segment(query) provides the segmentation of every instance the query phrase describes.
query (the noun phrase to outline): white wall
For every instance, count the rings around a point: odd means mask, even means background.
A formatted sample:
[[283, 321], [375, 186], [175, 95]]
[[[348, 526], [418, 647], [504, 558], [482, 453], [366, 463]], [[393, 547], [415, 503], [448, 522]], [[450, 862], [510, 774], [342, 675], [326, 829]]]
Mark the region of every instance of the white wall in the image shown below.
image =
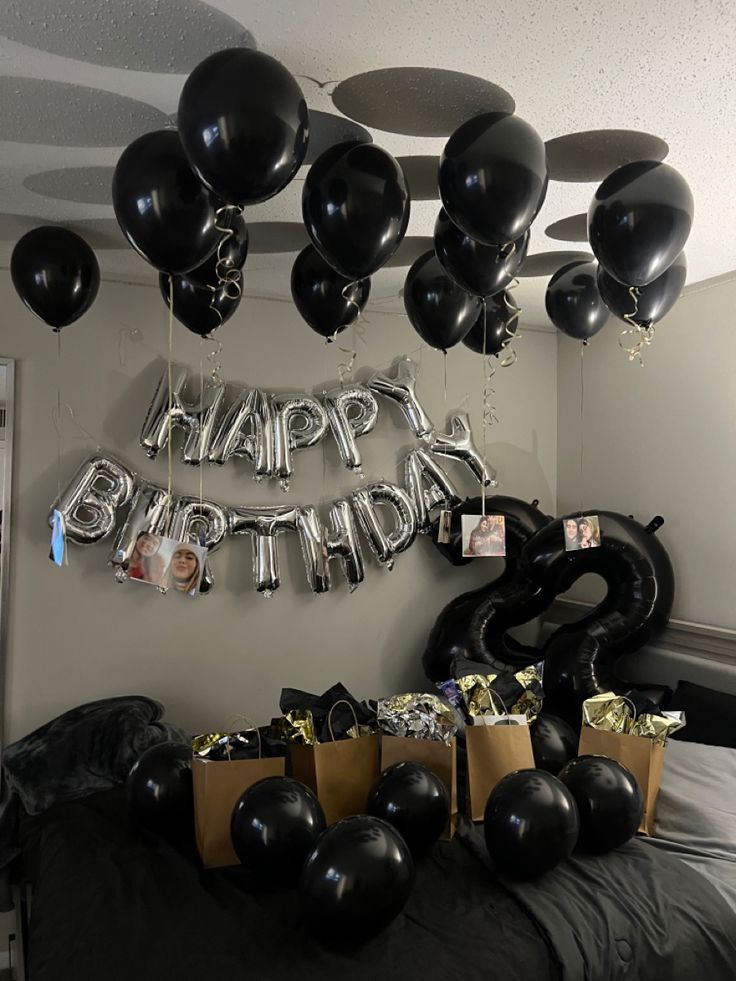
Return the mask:
[[580, 344], [561, 336], [558, 344], [558, 513], [562, 514], [580, 507], [608, 509], [632, 514], [645, 524], [654, 514], [662, 514], [666, 522], [658, 534], [671, 554], [678, 584], [673, 617], [719, 627], [736, 628], [736, 605], [734, 601], [736, 538], [733, 504], [736, 487], [736, 348], [736, 280], [705, 285], [684, 295], [670, 314], [658, 325], [654, 342], [644, 355], [644, 367], [631, 363], [617, 344], [621, 323], [613, 319], [586, 349], [584, 371], [584, 470], [580, 481]]
[[[277, 713], [278, 692], [285, 684], [317, 691], [340, 679], [359, 696], [379, 696], [422, 683], [421, 654], [435, 615], [451, 597], [487, 579], [496, 570], [480, 562], [468, 569], [453, 569], [421, 538], [389, 574], [367, 558], [366, 581], [351, 597], [337, 568], [333, 593], [315, 598], [307, 589], [297, 541], [281, 544], [283, 585], [270, 602], [255, 594], [250, 587], [250, 543], [246, 538], [227, 542], [212, 561], [218, 587], [210, 597], [189, 600], [135, 584], [117, 585], [106, 563], [109, 542], [86, 549], [71, 546], [69, 567], [60, 571], [49, 562], [46, 516], [60, 480], [63, 485], [96, 442], [147, 477], [166, 484], [166, 459], [149, 462], [138, 445], [138, 435], [166, 350], [166, 313], [157, 289], [104, 282], [92, 312], [62, 333], [62, 368], [58, 368], [56, 337], [23, 308], [3, 271], [0, 290], [5, 322], [0, 355], [17, 358], [16, 446], [14, 469], [14, 512], [6, 735], [14, 739], [61, 711], [89, 699], [127, 692], [147, 693], [165, 702], [168, 717], [194, 729], [224, 725], [234, 713], [244, 712], [262, 721]], [[556, 492], [556, 339], [553, 333], [528, 332], [519, 343], [519, 363], [496, 376], [496, 403], [501, 420], [489, 437], [489, 460], [498, 468], [502, 493], [540, 500], [543, 508], [553, 510]], [[307, 328], [290, 303], [246, 299], [236, 317], [221, 330], [223, 378], [274, 389], [321, 390], [323, 382], [335, 381], [340, 354]], [[299, 453], [292, 491], [285, 497], [276, 487], [253, 484], [245, 463], [204, 472], [204, 495], [225, 503], [325, 502], [353, 489], [357, 482], [341, 466], [333, 443], [320, 447]], [[420, 345], [406, 318], [371, 313], [358, 359], [358, 377]], [[414, 442], [397, 412], [383, 404], [377, 431], [361, 441], [368, 476], [396, 478], [396, 461]], [[456, 407], [468, 391], [476, 438], [480, 441], [481, 359], [462, 348], [448, 356], [448, 409]], [[444, 413], [442, 355], [424, 349], [419, 394], [438, 425]], [[56, 401], [57, 376], [80, 424], [95, 437], [89, 443], [65, 420], [60, 475], [51, 413]], [[174, 358], [195, 368], [211, 348], [175, 324]], [[198, 493], [198, 474], [174, 460], [174, 491]], [[476, 494], [477, 486], [455, 464], [447, 466], [465, 493]], [[136, 329], [144, 336], [135, 342], [124, 332]]]

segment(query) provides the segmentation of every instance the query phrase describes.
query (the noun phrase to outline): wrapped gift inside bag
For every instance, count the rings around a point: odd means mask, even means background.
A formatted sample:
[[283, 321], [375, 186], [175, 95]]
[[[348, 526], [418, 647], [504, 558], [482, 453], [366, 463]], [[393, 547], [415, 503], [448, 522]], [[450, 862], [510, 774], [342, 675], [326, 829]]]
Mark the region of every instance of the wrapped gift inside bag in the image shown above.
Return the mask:
[[[246, 789], [265, 777], [285, 775], [285, 756], [264, 757], [261, 732], [252, 725], [249, 729], [220, 733], [206, 733], [194, 737], [192, 767], [196, 841], [201, 858], [206, 869], [240, 864], [230, 838], [230, 824], [232, 812], [239, 798]], [[256, 740], [248, 739], [248, 733], [256, 732]]]

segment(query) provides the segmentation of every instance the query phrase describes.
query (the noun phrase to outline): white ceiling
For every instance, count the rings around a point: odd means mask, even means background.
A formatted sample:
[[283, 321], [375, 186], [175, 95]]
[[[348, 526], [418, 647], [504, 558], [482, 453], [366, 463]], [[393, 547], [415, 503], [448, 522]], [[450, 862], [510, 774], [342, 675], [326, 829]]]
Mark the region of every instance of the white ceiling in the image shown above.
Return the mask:
[[[580, 131], [628, 128], [657, 136], [669, 145], [668, 162], [682, 172], [694, 190], [697, 216], [687, 248], [689, 284], [736, 270], [736, 142], [732, 136], [736, 94], [736, 4], [731, 0], [623, 0], [606, 6], [591, 0], [332, 0], [213, 0], [209, 5], [197, 0], [3, 0], [0, 12], [0, 263], [6, 265], [15, 240], [24, 230], [43, 221], [70, 221], [97, 248], [104, 276], [154, 282], [155, 274], [130, 249], [122, 248], [106, 193], [107, 168], [113, 167], [124, 145], [138, 133], [165, 125], [175, 110], [186, 71], [212, 50], [234, 44], [256, 45], [284, 62], [291, 71], [317, 80], [299, 79], [310, 108], [335, 114], [331, 83], [381, 67], [422, 66], [466, 72], [495, 82], [514, 97], [517, 113], [534, 125], [545, 140]], [[246, 288], [254, 295], [288, 297], [290, 266], [302, 237], [298, 227], [284, 230], [289, 252], [272, 252], [280, 240], [262, 222], [299, 222], [302, 173], [278, 198], [247, 211], [246, 220], [260, 224], [246, 267]], [[533, 228], [530, 253], [586, 249], [584, 244], [558, 241], [545, 235], [546, 226], [585, 211], [597, 183], [551, 182], [545, 205]], [[444, 137], [416, 137], [371, 129], [374, 140], [398, 157], [437, 155], [443, 147]], [[389, 312], [403, 309], [398, 294], [407, 270], [399, 261], [374, 277], [371, 305]], [[414, 200], [404, 261], [409, 263], [431, 233], [438, 208], [437, 200]], [[517, 294], [528, 322], [543, 324], [545, 276], [524, 279]], [[594, 143], [582, 143], [580, 167], [594, 163]]]

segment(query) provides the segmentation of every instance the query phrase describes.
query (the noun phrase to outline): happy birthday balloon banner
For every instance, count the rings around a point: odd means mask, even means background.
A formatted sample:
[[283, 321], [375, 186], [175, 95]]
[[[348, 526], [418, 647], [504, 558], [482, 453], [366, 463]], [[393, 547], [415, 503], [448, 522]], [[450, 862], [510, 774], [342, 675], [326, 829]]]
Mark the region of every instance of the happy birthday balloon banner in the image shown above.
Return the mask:
[[[228, 507], [192, 496], [177, 496], [137, 475], [113, 458], [98, 454], [85, 461], [52, 506], [63, 516], [68, 541], [82, 545], [98, 543], [113, 533], [120, 513], [127, 509], [109, 560], [119, 581], [126, 580], [138, 537], [145, 533], [198, 543], [214, 553], [228, 536], [249, 535], [252, 541], [253, 587], [268, 597], [280, 586], [278, 536], [290, 531], [298, 535], [310, 589], [317, 594], [331, 590], [331, 561], [337, 557], [351, 592], [364, 580], [364, 561], [357, 531], [359, 527], [380, 565], [391, 570], [396, 556], [411, 546], [418, 532], [428, 532], [434, 507], [452, 508], [461, 497], [436, 457], [461, 460], [484, 486], [496, 486], [495, 471], [489, 468], [474, 446], [468, 415], [455, 413], [450, 434], [437, 433], [415, 395], [415, 365], [407, 359], [401, 362], [394, 377], [376, 373], [366, 386], [354, 384], [325, 393], [324, 404], [306, 394], [266, 396], [260, 389], [242, 390], [225, 406], [225, 385], [212, 386], [195, 406], [182, 397], [188, 374], [184, 368], [172, 374], [171, 401], [166, 377], [160, 382], [143, 427], [141, 443], [152, 458], [164, 447], [174, 426], [186, 431], [181, 460], [197, 466], [206, 460], [220, 464], [234, 456], [245, 456], [254, 463], [254, 478], [277, 477], [284, 486], [293, 471], [292, 454], [297, 449], [317, 443], [331, 427], [346, 467], [357, 472], [361, 463], [355, 440], [375, 426], [378, 408], [373, 391], [398, 403], [412, 431], [424, 442], [404, 459], [404, 487], [384, 480], [369, 482], [349, 495], [330, 502], [325, 523], [314, 505], [248, 506]], [[209, 592], [215, 583], [207, 561], [199, 592]], [[389, 513], [391, 530], [387, 531], [380, 512]]]

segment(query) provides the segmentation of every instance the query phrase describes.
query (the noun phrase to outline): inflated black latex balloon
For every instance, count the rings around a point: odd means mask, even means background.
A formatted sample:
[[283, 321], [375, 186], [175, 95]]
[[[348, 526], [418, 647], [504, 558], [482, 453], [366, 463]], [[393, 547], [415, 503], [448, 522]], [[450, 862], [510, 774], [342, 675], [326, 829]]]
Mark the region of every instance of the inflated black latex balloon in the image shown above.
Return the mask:
[[174, 743], [161, 743], [151, 747], [144, 752], [132, 768], [126, 782], [126, 794], [129, 817], [134, 826], [161, 836], [178, 846], [189, 846], [193, 840], [194, 830], [194, 811], [192, 783], [192, 746]]
[[634, 836], [641, 822], [643, 813], [643, 797], [637, 781], [627, 769], [615, 760], [603, 756], [585, 755], [571, 760], [558, 775], [575, 799], [580, 814], [580, 845], [587, 850], [600, 853], [609, 851], [618, 847]]
[[291, 276], [291, 291], [294, 302], [301, 316], [316, 333], [329, 338], [340, 332], [354, 322], [367, 303], [370, 291], [370, 278], [352, 282], [339, 274], [326, 262], [313, 246], [309, 245], [302, 250], [295, 260]]
[[444, 783], [431, 769], [418, 762], [400, 762], [390, 767], [383, 772], [372, 789], [366, 805], [367, 813], [385, 820], [397, 830], [408, 846], [415, 859], [427, 853], [446, 828], [450, 817], [450, 799]]
[[317, 799], [310, 789], [295, 779], [283, 776], [272, 776], [258, 781], [243, 793], [233, 809], [230, 828], [233, 847], [243, 867], [257, 876], [280, 888], [288, 888], [297, 882], [305, 862], [326, 826], [324, 813]]
[[98, 294], [100, 278], [98, 262], [92, 248], [79, 236], [70, 230], [55, 226], [44, 226], [27, 232], [16, 244], [12, 254], [10, 268], [13, 284], [24, 305], [56, 332], [79, 319], [90, 307]]
[[[486, 585], [460, 595], [447, 604], [438, 616], [431, 630], [423, 657], [423, 666], [426, 676], [435, 683], [456, 676], [455, 664], [472, 659], [469, 629], [472, 614], [484, 599], [513, 580], [519, 556], [524, 545], [537, 531], [548, 523], [549, 519], [536, 505], [501, 495], [486, 497], [486, 512], [505, 516], [506, 552], [503, 571]], [[452, 510], [449, 544], [437, 543], [438, 518], [433, 523], [429, 537], [436, 549], [455, 566], [463, 565], [476, 560], [462, 555], [462, 514], [481, 514], [482, 500], [478, 497], [467, 500]], [[509, 659], [517, 657], [522, 666], [532, 662], [536, 653], [508, 637], [505, 641], [503, 671], [508, 669]]]
[[476, 353], [488, 355], [498, 355], [510, 341], [517, 330], [519, 321], [519, 310], [508, 292], [503, 291], [495, 296], [488, 296], [476, 322], [462, 341], [465, 346]]
[[274, 196], [292, 180], [305, 158], [309, 134], [308, 110], [303, 94], [296, 80], [280, 62], [265, 53], [247, 48], [231, 48], [214, 53], [202, 61], [189, 75], [180, 95], [177, 119], [183, 145], [192, 167], [204, 184], [227, 203], [241, 206], [257, 204]]
[[189, 165], [177, 133], [170, 129], [146, 134], [133, 141], [124, 151], [115, 168], [112, 186], [112, 197], [117, 221], [129, 242], [151, 265], [163, 272], [185, 273], [203, 264], [214, 251], [222, 234], [215, 226], [217, 209], [220, 203], [208, 189], [203, 186]]
[[636, 298], [632, 297], [628, 289], [612, 277], [600, 266], [598, 272], [598, 286], [602, 299], [611, 312], [623, 320], [628, 313], [635, 324], [646, 327], [656, 323], [664, 317], [675, 304], [681, 295], [685, 283], [687, 268], [685, 256], [683, 252], [665, 272], [649, 284], [638, 289]]
[[588, 212], [588, 235], [591, 247], [601, 266], [615, 279], [627, 286], [644, 286], [661, 276], [682, 251], [689, 235], [693, 219], [694, 207], [693, 196], [684, 178], [672, 167], [662, 162], [640, 161], [626, 164], [614, 171], [598, 187]]
[[312, 165], [304, 182], [302, 208], [304, 224], [315, 248], [336, 271], [351, 282], [368, 277], [380, 268], [394, 253], [404, 237], [409, 220], [410, 204], [409, 191], [400, 165], [389, 153], [375, 144], [341, 143], [326, 150]]
[[309, 931], [327, 945], [348, 948], [362, 944], [387, 927], [402, 910], [411, 892], [414, 879], [414, 863], [408, 847], [398, 832], [387, 822], [373, 816], [356, 816], [343, 819], [331, 827], [322, 835], [304, 867], [299, 886], [302, 913]]
[[508, 648], [508, 630], [541, 616], [561, 593], [567, 592], [578, 579], [590, 572], [600, 576], [608, 588], [603, 600], [578, 621], [565, 624], [553, 632], [541, 648], [528, 647], [528, 664], [544, 660], [545, 709], [575, 725], [579, 721], [581, 703], [585, 698], [611, 690], [626, 690], [626, 685], [613, 670], [620, 655], [640, 650], [661, 632], [670, 618], [674, 597], [674, 573], [668, 554], [653, 532], [662, 522], [655, 519], [647, 528], [623, 514], [592, 510], [582, 514], [597, 514], [600, 520], [601, 546], [566, 552], [562, 518], [555, 520], [535, 534], [522, 549], [513, 578], [478, 602], [468, 626], [472, 659], [486, 663], [506, 660], [516, 665], [516, 647]]
[[546, 712], [541, 712], [530, 726], [530, 734], [535, 763], [536, 767], [556, 775], [577, 753], [579, 738], [574, 730], [563, 720]]
[[480, 296], [490, 296], [506, 288], [514, 279], [526, 256], [530, 236], [528, 231], [509, 247], [487, 246], [473, 239], [452, 222], [443, 208], [435, 222], [434, 239], [435, 253], [446, 272], [465, 291]]
[[587, 341], [600, 331], [609, 319], [609, 311], [604, 303], [599, 291], [597, 281], [598, 267], [595, 262], [571, 264], [564, 266], [551, 277], [545, 295], [545, 306], [551, 321], [561, 332], [574, 339]]
[[216, 288], [204, 286], [185, 275], [175, 275], [171, 277], [164, 274], [159, 274], [159, 285], [161, 293], [168, 307], [170, 303], [170, 279], [173, 285], [173, 314], [187, 329], [201, 337], [208, 337], [230, 318], [240, 304], [242, 294], [237, 294], [232, 286]]
[[468, 333], [481, 314], [481, 300], [462, 289], [447, 275], [433, 251], [428, 251], [417, 258], [409, 270], [404, 287], [404, 306], [415, 331], [431, 346], [444, 351], [460, 342]]
[[484, 815], [484, 830], [487, 849], [497, 871], [503, 875], [520, 880], [537, 878], [570, 856], [577, 841], [579, 829], [578, 809], [572, 794], [558, 778], [542, 770], [526, 769], [509, 774], [500, 780], [489, 796]]
[[443, 150], [439, 171], [439, 188], [443, 205], [451, 220], [474, 240], [486, 245], [505, 245], [518, 240], [527, 230], [540, 209], [546, 195], [548, 176], [545, 145], [536, 131], [518, 116], [499, 113], [486, 113], [468, 120], [453, 133]]
[[228, 214], [228, 225], [233, 234], [222, 233], [222, 239], [215, 251], [205, 263], [186, 274], [189, 279], [203, 285], [218, 286], [218, 267], [221, 277], [227, 276], [229, 270], [242, 269], [247, 258], [249, 242], [249, 237], [246, 225], [241, 215], [237, 214]]

